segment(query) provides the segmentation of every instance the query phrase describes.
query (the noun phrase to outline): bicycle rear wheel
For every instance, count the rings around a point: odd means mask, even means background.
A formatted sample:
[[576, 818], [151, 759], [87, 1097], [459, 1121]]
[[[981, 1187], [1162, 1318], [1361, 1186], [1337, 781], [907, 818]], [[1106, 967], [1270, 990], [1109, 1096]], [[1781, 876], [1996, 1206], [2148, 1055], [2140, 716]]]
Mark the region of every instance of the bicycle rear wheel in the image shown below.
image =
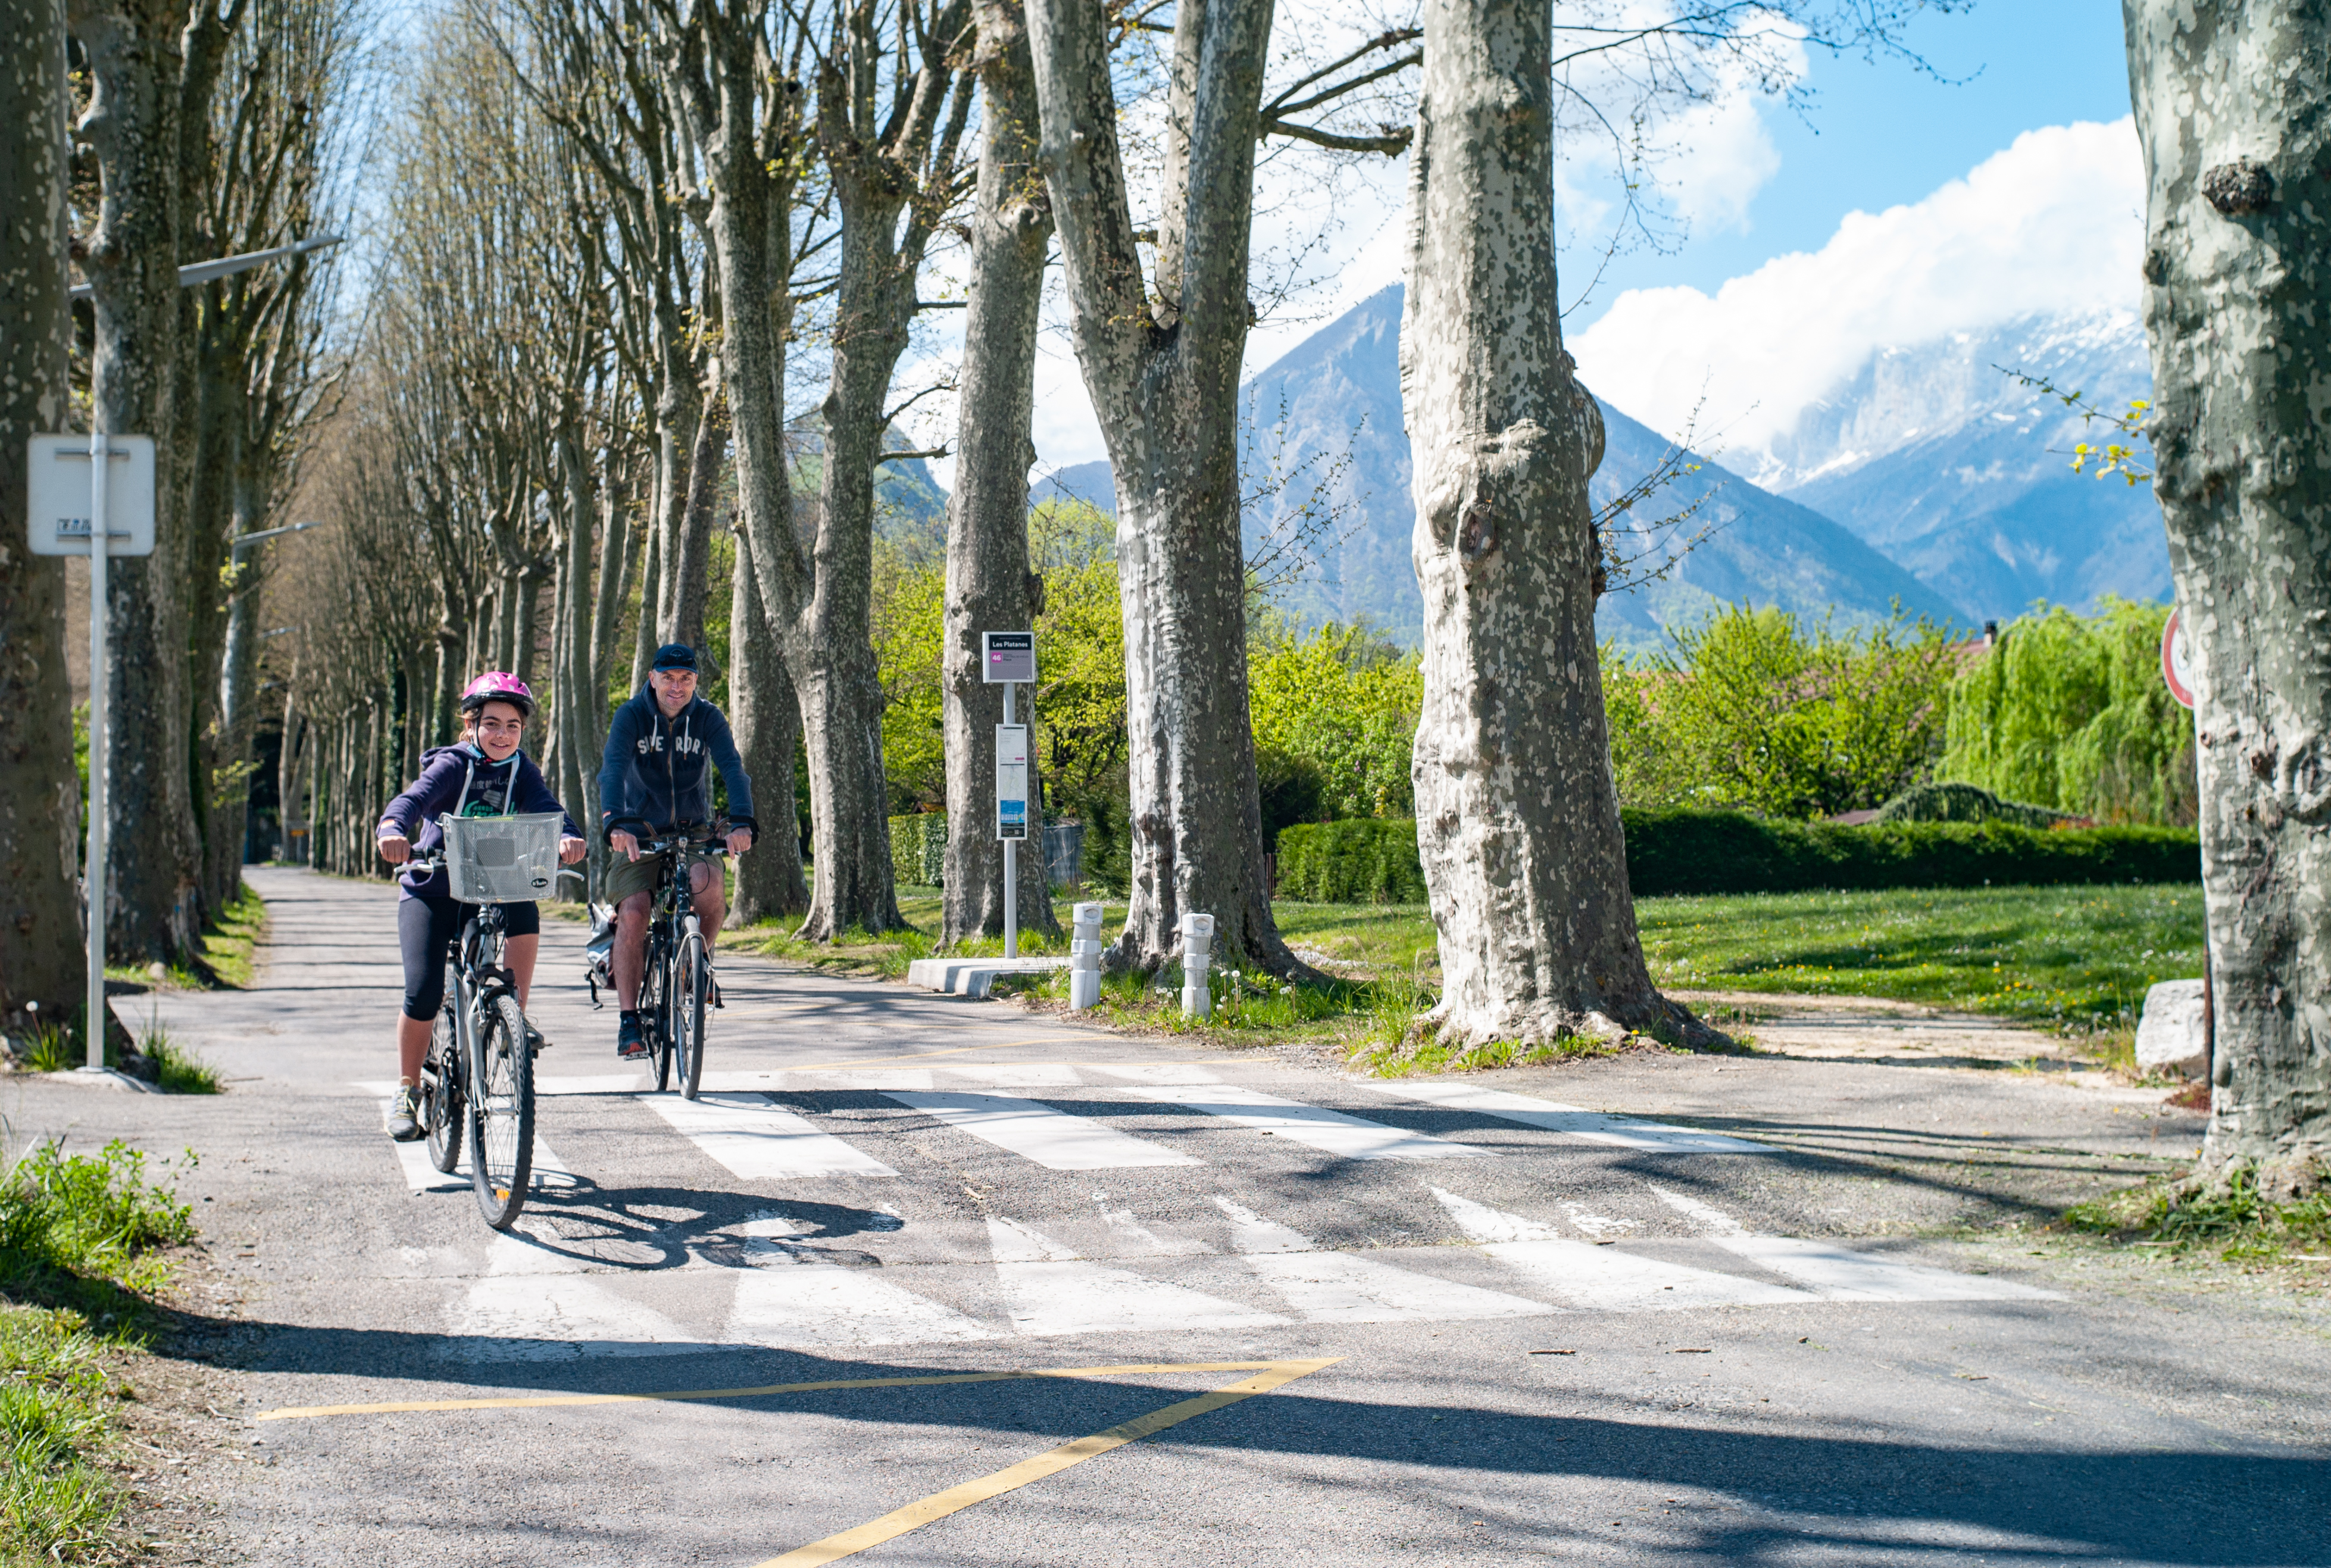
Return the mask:
[[668, 1088], [671, 1064], [671, 1041], [668, 1022], [667, 958], [661, 941], [652, 935], [644, 956], [645, 962], [638, 1001], [638, 1011], [645, 1043], [648, 1048], [655, 1090], [660, 1092]]
[[422, 1077], [423, 1110], [426, 1119], [427, 1146], [433, 1165], [441, 1173], [452, 1173], [460, 1160], [467, 1100], [462, 1091], [462, 1069], [455, 1021], [461, 1001], [458, 986], [449, 980], [433, 1027]]
[[706, 1003], [711, 972], [701, 936], [691, 934], [684, 936], [671, 968], [672, 981], [669, 1009], [673, 1057], [681, 1095], [688, 1099], [696, 1099], [702, 1070]]
[[469, 1100], [473, 1187], [484, 1220], [496, 1230], [506, 1230], [524, 1207], [530, 1174], [535, 1113], [531, 1050], [528, 1049], [522, 1014], [514, 997], [504, 992], [491, 995], [477, 1022]]

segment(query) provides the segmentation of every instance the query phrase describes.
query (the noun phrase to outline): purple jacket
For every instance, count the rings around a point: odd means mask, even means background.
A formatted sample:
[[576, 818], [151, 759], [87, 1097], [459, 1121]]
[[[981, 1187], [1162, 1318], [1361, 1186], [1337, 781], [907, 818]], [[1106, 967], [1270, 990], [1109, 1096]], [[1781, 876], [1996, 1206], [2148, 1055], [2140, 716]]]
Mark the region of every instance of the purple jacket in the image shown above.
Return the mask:
[[[375, 834], [394, 827], [422, 853], [439, 847], [443, 837], [436, 818], [448, 813], [457, 816], [503, 815], [560, 813], [565, 836], [580, 838], [583, 834], [548, 787], [536, 765], [520, 749], [501, 764], [493, 763], [469, 742], [425, 751], [420, 776], [386, 806]], [[450, 898], [447, 872], [440, 869], [421, 879], [410, 868], [398, 875], [403, 898]]]

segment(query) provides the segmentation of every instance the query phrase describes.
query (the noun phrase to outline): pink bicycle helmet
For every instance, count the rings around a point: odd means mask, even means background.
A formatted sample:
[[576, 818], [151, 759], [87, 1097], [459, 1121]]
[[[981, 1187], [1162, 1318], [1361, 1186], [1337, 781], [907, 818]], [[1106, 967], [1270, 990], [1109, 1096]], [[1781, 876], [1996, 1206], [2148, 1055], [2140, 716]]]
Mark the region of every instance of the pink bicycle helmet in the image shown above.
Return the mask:
[[534, 708], [534, 697], [527, 685], [513, 674], [504, 671], [490, 671], [478, 677], [464, 690], [458, 705], [463, 714], [476, 713], [488, 701], [505, 702], [518, 708], [522, 716], [530, 716]]

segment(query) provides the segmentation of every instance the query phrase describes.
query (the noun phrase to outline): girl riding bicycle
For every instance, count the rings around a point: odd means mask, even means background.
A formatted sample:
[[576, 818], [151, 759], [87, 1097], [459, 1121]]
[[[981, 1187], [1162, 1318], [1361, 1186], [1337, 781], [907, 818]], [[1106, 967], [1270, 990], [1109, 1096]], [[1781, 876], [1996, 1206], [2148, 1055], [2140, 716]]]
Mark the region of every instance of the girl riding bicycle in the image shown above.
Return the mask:
[[[466, 724], [460, 744], [425, 752], [421, 775], [388, 805], [376, 832], [380, 854], [390, 864], [404, 864], [417, 850], [424, 854], [442, 843], [437, 817], [558, 813], [565, 818], [560, 843], [561, 862], [571, 865], [584, 859], [587, 850], [579, 830], [550, 790], [535, 764], [519, 749], [523, 728], [535, 706], [529, 689], [514, 675], [496, 670], [480, 676], [465, 689], [459, 705]], [[452, 899], [446, 873], [441, 866], [423, 874], [416, 868], [401, 874], [398, 924], [406, 988], [398, 1028], [400, 1080], [389, 1126], [392, 1138], [409, 1142], [421, 1136], [414, 1092], [434, 1019], [442, 1003], [446, 950], [477, 907]], [[506, 956], [523, 1010], [538, 948], [538, 912], [534, 902], [505, 904]]]

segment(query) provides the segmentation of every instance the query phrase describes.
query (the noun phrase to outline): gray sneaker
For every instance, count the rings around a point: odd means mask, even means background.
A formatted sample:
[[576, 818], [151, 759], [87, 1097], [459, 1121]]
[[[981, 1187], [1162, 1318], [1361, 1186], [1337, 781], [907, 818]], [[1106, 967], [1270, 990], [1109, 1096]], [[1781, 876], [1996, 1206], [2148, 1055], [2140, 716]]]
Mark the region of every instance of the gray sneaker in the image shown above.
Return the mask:
[[410, 1085], [399, 1085], [391, 1111], [389, 1124], [389, 1132], [393, 1141], [403, 1142], [415, 1141], [423, 1136], [423, 1129], [419, 1122], [414, 1088]]

